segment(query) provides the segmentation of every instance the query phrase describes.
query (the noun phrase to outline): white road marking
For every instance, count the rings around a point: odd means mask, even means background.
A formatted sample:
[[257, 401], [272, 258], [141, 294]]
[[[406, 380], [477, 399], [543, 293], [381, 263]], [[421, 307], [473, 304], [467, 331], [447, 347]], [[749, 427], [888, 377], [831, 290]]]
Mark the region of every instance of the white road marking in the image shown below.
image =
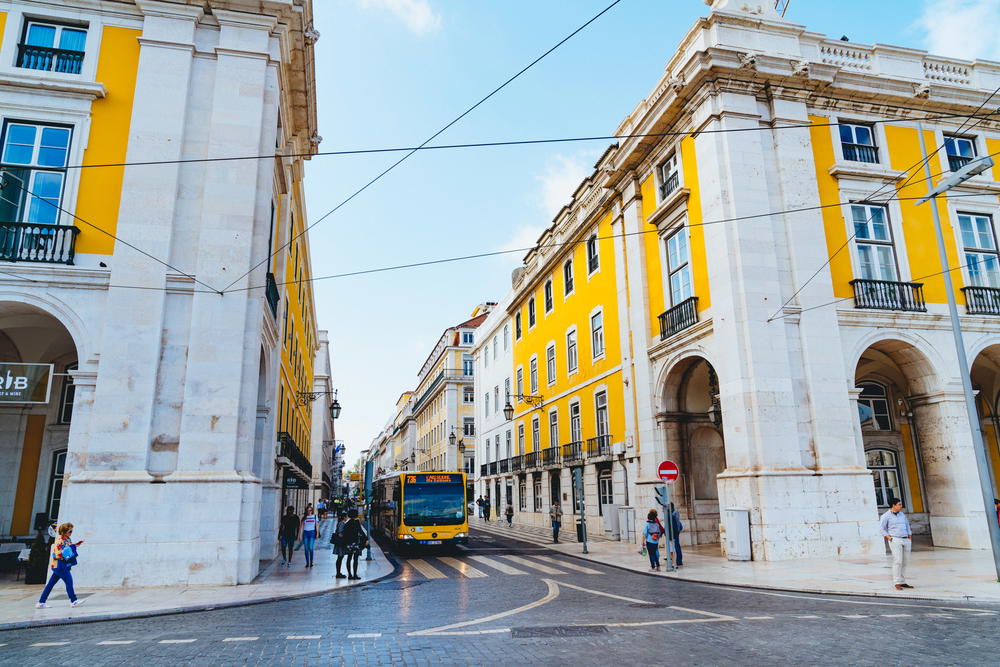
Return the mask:
[[406, 561], [410, 565], [420, 572], [424, 576], [430, 579], [435, 579], [446, 578], [446, 575], [435, 568], [426, 561], [422, 559], [411, 559]]
[[470, 558], [480, 563], [495, 569], [505, 574], [514, 575], [524, 575], [528, 572], [513, 567], [496, 559], [480, 555], [470, 555]]
[[882, 617], [895, 618], [906, 617], [910, 617], [913, 615], [911, 614], [881, 614]]
[[559, 589], [555, 582], [551, 580], [546, 579], [544, 580], [548, 587], [548, 591], [546, 595], [540, 599], [517, 608], [477, 619], [456, 623], [420, 631], [415, 631], [407, 633], [410, 636], [428, 635], [435, 634], [440, 632], [487, 622], [526, 611], [542, 605], [558, 597]]
[[820, 618], [820, 616], [814, 615], [797, 615], [796, 618], [805, 619], [815, 619]]
[[925, 614], [930, 617], [949, 618], [954, 618], [954, 616], [950, 614], [934, 613]]
[[563, 560], [558, 559], [548, 556], [533, 556], [532, 558], [544, 561], [551, 564], [566, 568], [586, 574], [603, 574], [600, 571]]
[[135, 640], [107, 640], [105, 641], [101, 641], [96, 645], [126, 645], [130, 644], [135, 643]]
[[225, 638], [221, 641], [226, 642], [237, 642], [252, 641], [256, 641], [260, 638], [257, 636], [253, 636], [249, 637], [233, 637]]
[[464, 561], [453, 557], [440, 556], [438, 560], [452, 567], [457, 570], [463, 575], [470, 578], [479, 578], [488, 576], [486, 573], [473, 567]]
[[867, 615], [861, 615], [858, 614], [854, 615], [842, 615], [841, 614], [842, 618], [849, 619], [860, 619], [869, 618], [869, 616]]
[[59, 646], [66, 645], [70, 642], [37, 642], [39, 643], [34, 643], [29, 646], [36, 647], [42, 647]]
[[560, 570], [538, 563], [532, 561], [524, 557], [512, 555], [507, 555], [503, 557], [525, 566], [539, 571], [546, 574], [557, 575], [567, 574]]
[[192, 638], [193, 639], [168, 639], [159, 641], [159, 643], [164, 644], [173, 644], [188, 643], [192, 643], [197, 640]]
[[745, 617], [742, 617], [746, 620], [769, 620], [773, 619], [773, 616], [749, 616]]
[[289, 635], [291, 636], [286, 636], [286, 640], [301, 640], [316, 639], [320, 639], [322, 635]]
[[346, 637], [350, 639], [367, 638], [377, 638], [382, 636], [382, 633], [359, 633], [357, 634], [350, 634]]

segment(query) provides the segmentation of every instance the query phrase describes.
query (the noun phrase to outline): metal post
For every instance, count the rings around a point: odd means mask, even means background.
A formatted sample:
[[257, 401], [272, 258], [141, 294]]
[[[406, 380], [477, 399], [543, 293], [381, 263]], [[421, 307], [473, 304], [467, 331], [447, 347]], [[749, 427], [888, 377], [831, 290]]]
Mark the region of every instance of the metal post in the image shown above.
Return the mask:
[[918, 134], [927, 182], [941, 265], [942, 275], [945, 284], [952, 329], [958, 360], [958, 370], [961, 377], [979, 476], [997, 580], [1000, 581], [1000, 527], [997, 522], [993, 504], [993, 484], [985, 446], [980, 427], [978, 414], [971, 382], [971, 373], [965, 350], [944, 240], [937, 204], [937, 196], [933, 191], [932, 173], [927, 153], [922, 124], [918, 122]]
[[587, 533], [587, 529], [585, 519], [585, 501], [583, 477], [583, 468], [576, 468], [574, 471], [574, 487], [577, 492], [579, 500], [579, 517], [578, 521], [581, 528], [583, 547], [582, 553], [588, 554]]
[[671, 507], [671, 483], [664, 481], [665, 492], [664, 496], [665, 500], [664, 514], [664, 518], [666, 537], [665, 553], [667, 564], [667, 571], [676, 571], [671, 555], [673, 532]]

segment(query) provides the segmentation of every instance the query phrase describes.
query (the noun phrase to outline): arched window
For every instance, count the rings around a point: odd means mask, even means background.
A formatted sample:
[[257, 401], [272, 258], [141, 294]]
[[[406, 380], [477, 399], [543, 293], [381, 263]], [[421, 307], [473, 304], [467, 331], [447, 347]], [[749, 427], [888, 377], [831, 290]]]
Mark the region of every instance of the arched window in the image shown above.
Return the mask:
[[857, 387], [862, 390], [858, 400], [859, 418], [863, 429], [888, 431], [893, 429], [887, 391], [883, 385], [873, 382], [862, 382]]
[[898, 462], [898, 457], [895, 452], [885, 449], [873, 449], [866, 451], [867, 468], [871, 471], [875, 488], [877, 506], [881, 508], [889, 508], [894, 501], [902, 499], [902, 477]]

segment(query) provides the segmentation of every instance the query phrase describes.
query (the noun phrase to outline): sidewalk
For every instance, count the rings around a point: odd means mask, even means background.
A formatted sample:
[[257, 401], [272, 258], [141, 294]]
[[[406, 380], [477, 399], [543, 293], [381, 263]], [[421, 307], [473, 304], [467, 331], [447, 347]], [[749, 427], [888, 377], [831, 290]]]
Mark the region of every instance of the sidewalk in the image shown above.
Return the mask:
[[[252, 583], [235, 586], [171, 587], [92, 589], [78, 587], [76, 591], [79, 598], [87, 601], [82, 605], [71, 609], [63, 584], [59, 582], [48, 600], [49, 609], [35, 609], [43, 585], [3, 585], [0, 589], [0, 629], [148, 616], [243, 605], [316, 595], [366, 583], [390, 574], [394, 568], [373, 540], [371, 552], [374, 560], [366, 562], [362, 553], [358, 571], [361, 581], [335, 579], [335, 559], [330, 548], [315, 550], [315, 567], [306, 569], [303, 551], [295, 552], [293, 566], [288, 568], [279, 567], [280, 560], [271, 561]], [[86, 561], [81, 560], [78, 577], [85, 580]]]
[[878, 555], [836, 559], [801, 559], [793, 561], [729, 561], [722, 556], [719, 544], [684, 547], [684, 566], [675, 572], [650, 572], [648, 558], [638, 553], [639, 545], [603, 540], [588, 541], [588, 554], [582, 554], [582, 546], [564, 530], [563, 537], [572, 541], [554, 544], [537, 529], [515, 525], [511, 528], [491, 522], [487, 524], [480, 519], [472, 519], [469, 524], [483, 532], [525, 540], [570, 555], [651, 575], [708, 583], [801, 592], [843, 594], [898, 598], [1000, 602], [1000, 587], [995, 578], [991, 551], [925, 547], [915, 547], [907, 571], [907, 579], [916, 588], [897, 592], [892, 584], [890, 557]]

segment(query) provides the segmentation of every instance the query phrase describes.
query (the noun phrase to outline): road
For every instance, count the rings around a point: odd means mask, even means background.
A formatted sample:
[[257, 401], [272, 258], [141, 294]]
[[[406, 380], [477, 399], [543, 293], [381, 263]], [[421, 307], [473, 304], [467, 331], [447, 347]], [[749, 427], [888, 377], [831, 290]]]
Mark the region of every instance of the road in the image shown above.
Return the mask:
[[674, 661], [693, 664], [941, 664], [995, 662], [1000, 649], [997, 627], [1000, 605], [936, 603], [755, 591], [664, 579], [603, 566], [557, 554], [530, 543], [474, 532], [472, 545], [458, 553], [399, 556], [397, 574], [380, 582], [312, 598], [179, 615], [0, 632], [0, 663], [23, 665], [82, 664], [203, 665], [270, 664], [563, 664], [584, 665], [633, 664]]

